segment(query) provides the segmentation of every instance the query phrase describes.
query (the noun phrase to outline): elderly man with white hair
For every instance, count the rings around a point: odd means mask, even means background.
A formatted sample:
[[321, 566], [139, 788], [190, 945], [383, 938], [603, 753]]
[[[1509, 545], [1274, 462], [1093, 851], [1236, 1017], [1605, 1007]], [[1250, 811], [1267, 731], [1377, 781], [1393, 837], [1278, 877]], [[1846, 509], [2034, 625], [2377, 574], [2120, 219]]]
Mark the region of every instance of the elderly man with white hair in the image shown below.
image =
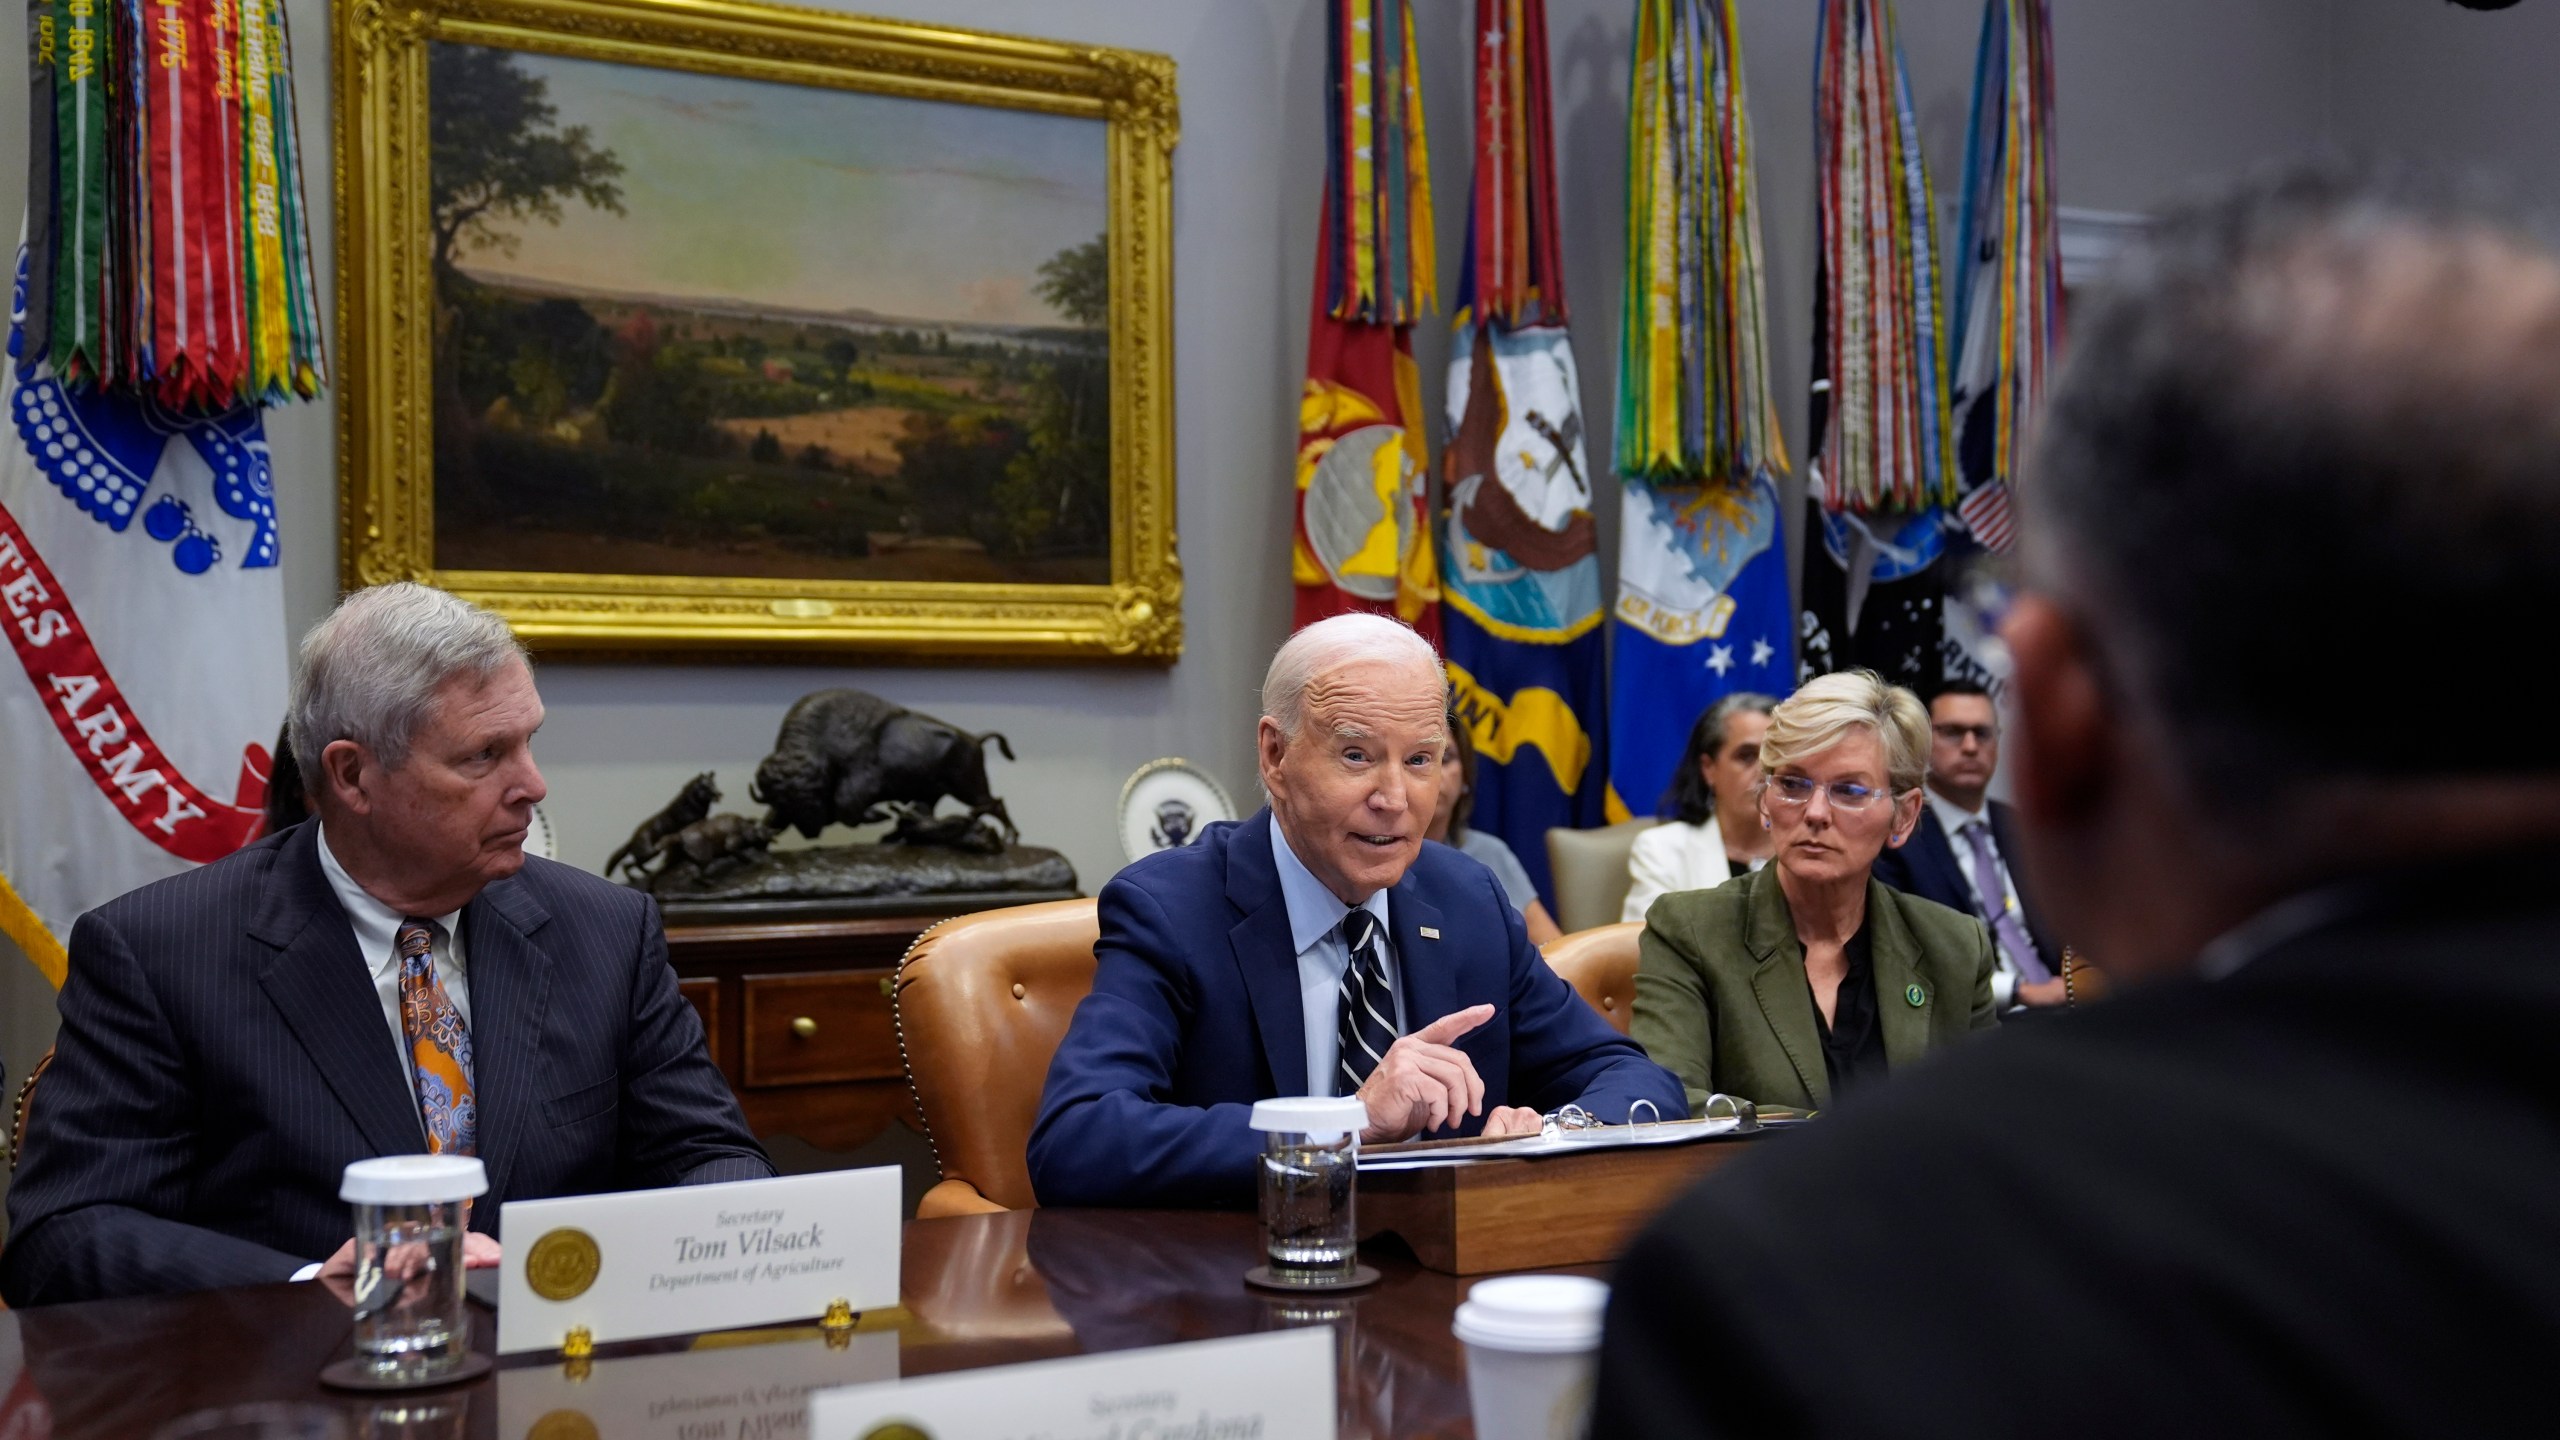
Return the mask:
[[1138, 860], [1101, 893], [1096, 978], [1052, 1064], [1028, 1154], [1034, 1187], [1044, 1205], [1250, 1205], [1259, 1139], [1246, 1124], [1254, 1100], [1291, 1095], [1358, 1095], [1368, 1114], [1363, 1141], [1535, 1131], [1543, 1112], [1572, 1102], [1613, 1123], [1646, 1100], [1666, 1119], [1684, 1115], [1680, 1083], [1607, 1025], [1540, 958], [1497, 879], [1475, 860], [1424, 839], [1441, 785], [1446, 677], [1429, 644], [1397, 621], [1355, 613], [1309, 625], [1280, 648], [1265, 679], [1257, 749], [1269, 807], [1243, 822], [1209, 827], [1193, 845]]
[[16, 1306], [278, 1281], [350, 1266], [349, 1211], [337, 1194], [347, 1162], [418, 1151], [478, 1156], [490, 1187], [471, 1214], [470, 1261], [493, 1265], [501, 1201], [765, 1177], [773, 1172], [706, 1051], [700, 1022], [678, 993], [655, 904], [646, 896], [522, 851], [533, 805], [546, 793], [529, 748], [544, 713], [523, 650], [500, 619], [428, 586], [397, 583], [354, 593], [304, 638], [288, 724], [316, 817], [213, 864], [142, 888], [80, 918], [71, 939], [59, 1038], [8, 1198], [12, 1229], [0, 1266], [0, 1293]]

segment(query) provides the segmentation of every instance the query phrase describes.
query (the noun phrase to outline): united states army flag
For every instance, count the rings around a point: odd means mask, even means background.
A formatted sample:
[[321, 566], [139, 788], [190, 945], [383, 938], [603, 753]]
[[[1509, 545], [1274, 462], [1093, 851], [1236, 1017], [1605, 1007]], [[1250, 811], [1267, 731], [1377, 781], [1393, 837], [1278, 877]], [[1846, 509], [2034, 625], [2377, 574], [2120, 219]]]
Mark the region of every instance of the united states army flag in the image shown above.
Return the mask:
[[18, 364], [27, 272], [22, 259], [14, 292], [8, 363], [0, 374], [0, 621], [10, 657], [0, 668], [0, 928], [59, 985], [71, 923], [83, 912], [132, 888], [229, 853], [256, 834], [288, 679], [273, 486], [258, 410], [246, 405], [209, 419], [172, 416], [134, 395], [68, 391], [45, 371]]

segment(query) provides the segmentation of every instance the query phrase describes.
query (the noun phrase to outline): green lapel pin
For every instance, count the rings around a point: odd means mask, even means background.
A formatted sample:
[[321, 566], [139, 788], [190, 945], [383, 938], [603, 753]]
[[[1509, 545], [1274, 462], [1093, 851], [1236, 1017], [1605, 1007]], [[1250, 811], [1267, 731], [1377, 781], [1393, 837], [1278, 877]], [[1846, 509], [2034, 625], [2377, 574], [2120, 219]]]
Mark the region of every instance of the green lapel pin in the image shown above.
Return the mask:
[[1906, 988], [1905, 995], [1910, 1006], [1917, 1008], [1924, 1006], [1927, 997], [1923, 987], [1916, 983], [1912, 983]]

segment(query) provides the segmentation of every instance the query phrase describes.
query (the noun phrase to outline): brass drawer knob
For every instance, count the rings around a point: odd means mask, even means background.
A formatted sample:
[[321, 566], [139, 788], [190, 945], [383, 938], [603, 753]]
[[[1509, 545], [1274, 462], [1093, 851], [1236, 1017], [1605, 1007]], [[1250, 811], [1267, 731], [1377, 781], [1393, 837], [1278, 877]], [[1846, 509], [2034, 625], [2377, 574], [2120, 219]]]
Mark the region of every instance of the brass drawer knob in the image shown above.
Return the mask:
[[796, 1036], [806, 1039], [814, 1036], [818, 1028], [814, 1019], [807, 1016], [795, 1017], [791, 1022], [790, 1028]]
[[1025, 985], [1017, 981], [1011, 988], [1013, 997], [1019, 1000], [1026, 998], [1027, 992]]

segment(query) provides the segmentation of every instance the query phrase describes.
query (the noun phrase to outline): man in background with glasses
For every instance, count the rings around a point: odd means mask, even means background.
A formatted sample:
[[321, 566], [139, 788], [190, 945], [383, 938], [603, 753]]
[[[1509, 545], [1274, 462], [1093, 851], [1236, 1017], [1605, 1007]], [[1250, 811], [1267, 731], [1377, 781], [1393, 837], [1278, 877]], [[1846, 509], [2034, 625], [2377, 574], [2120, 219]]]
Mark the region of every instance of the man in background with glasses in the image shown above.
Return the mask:
[[1927, 778], [1927, 802], [1910, 841], [1879, 856], [1873, 875], [1887, 886], [1977, 916], [1989, 929], [1995, 954], [1994, 997], [2000, 1008], [2060, 1006], [2068, 999], [2061, 975], [2061, 949], [2041, 923], [2042, 912], [2028, 901], [2019, 877], [2019, 824], [2011, 806], [1987, 796], [2000, 759], [2000, 718], [1985, 688], [1971, 682], [1949, 681], [1929, 700], [1932, 739]]

